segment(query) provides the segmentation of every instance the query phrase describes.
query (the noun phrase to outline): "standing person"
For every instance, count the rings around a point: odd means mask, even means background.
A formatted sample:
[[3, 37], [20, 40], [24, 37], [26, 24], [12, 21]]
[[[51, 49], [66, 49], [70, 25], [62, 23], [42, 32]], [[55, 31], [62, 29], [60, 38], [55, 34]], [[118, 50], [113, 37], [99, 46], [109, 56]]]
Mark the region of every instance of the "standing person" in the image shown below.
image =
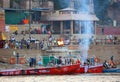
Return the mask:
[[85, 73], [87, 73], [89, 68], [89, 64], [88, 66], [86, 62], [85, 65], [85, 70], [84, 68]]
[[33, 58], [30, 57], [29, 62], [29, 66], [32, 67], [33, 65]]
[[112, 62], [113, 60], [113, 56], [112, 55], [110, 59], [111, 59]]
[[59, 65], [63, 64], [62, 63], [62, 60], [60, 55], [57, 63]]
[[104, 27], [102, 27], [102, 28], [101, 31], [102, 29], [102, 34], [104, 34]]
[[19, 53], [16, 53], [16, 64], [19, 64]]
[[62, 64], [65, 65], [66, 65], [66, 58], [64, 56], [62, 59]]
[[44, 42], [45, 40], [43, 38], [43, 40], [39, 42], [39, 49], [43, 49]]
[[35, 57], [32, 59], [33, 61], [34, 68], [36, 65], [36, 57]]
[[46, 33], [46, 25], [43, 25], [41, 26], [42, 30], [41, 28], [42, 34], [44, 34]]

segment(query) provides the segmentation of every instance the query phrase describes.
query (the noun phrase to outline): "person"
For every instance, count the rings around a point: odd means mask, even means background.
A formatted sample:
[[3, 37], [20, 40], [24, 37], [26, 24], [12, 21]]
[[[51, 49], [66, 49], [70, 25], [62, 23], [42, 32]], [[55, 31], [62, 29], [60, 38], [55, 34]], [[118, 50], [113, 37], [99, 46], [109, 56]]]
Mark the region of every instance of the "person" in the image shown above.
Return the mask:
[[48, 38], [48, 40], [51, 46], [53, 39], [51, 34]]
[[80, 60], [78, 58], [76, 61], [76, 64], [80, 64]]
[[66, 65], [66, 58], [64, 56], [62, 59], [62, 64], [65, 65]]
[[16, 64], [19, 64], [19, 53], [16, 53]]
[[85, 69], [84, 68], [85, 73], [87, 73], [89, 68], [89, 64], [88, 66], [87, 63], [84, 63]]
[[7, 41], [5, 44], [5, 49], [9, 49], [9, 43]]
[[112, 68], [116, 68], [116, 67], [115, 63], [111, 60], [110, 59], [109, 64]]
[[57, 62], [58, 65], [61, 65], [62, 63], [61, 56], [59, 56], [59, 58]]
[[29, 62], [29, 66], [32, 67], [36, 65], [36, 58], [31, 58], [30, 56]]
[[17, 30], [12, 34], [18, 35], [18, 31]]
[[109, 62], [112, 68], [116, 68], [116, 66], [114, 62], [114, 58], [113, 60], [114, 56], [112, 55]]
[[101, 28], [102, 31], [102, 34], [104, 34], [104, 28], [102, 26], [102, 30]]
[[94, 59], [94, 57], [92, 57], [91, 60], [91, 64], [94, 65], [95, 64]]
[[113, 61], [113, 57], [112, 55], [110, 59]]
[[87, 59], [87, 65], [90, 65], [90, 61], [91, 60]]
[[107, 69], [111, 68], [110, 67], [107, 61], [105, 60], [104, 64], [103, 62], [103, 67], [105, 67]]
[[30, 56], [29, 62], [29, 66], [32, 67], [33, 66], [33, 62], [31, 57]]
[[95, 65], [97, 65], [99, 61], [100, 61], [98, 57], [95, 57], [94, 59]]
[[54, 59], [52, 59], [48, 64], [48, 65], [53, 66], [56, 64]]
[[40, 59], [37, 64], [40, 66], [44, 64], [43, 63], [41, 60], [42, 59]]

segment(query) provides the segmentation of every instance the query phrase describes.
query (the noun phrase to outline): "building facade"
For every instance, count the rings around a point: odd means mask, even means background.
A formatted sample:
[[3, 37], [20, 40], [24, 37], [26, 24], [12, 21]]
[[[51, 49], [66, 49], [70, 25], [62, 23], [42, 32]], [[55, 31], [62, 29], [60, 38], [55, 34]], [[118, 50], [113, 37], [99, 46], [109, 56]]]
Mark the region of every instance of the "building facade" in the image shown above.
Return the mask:
[[10, 0], [0, 0], [0, 7], [3, 8], [10, 8]]

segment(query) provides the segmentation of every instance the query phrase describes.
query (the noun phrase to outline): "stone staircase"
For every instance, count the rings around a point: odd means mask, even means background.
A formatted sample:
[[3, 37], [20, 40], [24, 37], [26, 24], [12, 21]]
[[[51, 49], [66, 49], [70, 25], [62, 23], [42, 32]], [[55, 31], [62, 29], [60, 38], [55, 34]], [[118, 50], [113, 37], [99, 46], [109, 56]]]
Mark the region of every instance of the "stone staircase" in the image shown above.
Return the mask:
[[[90, 48], [89, 52], [88, 50], [88, 57], [91, 58], [89, 57], [94, 57], [95, 56], [99, 58], [101, 63], [103, 63], [106, 59], [108, 62], [110, 58], [113, 54], [115, 60], [120, 60], [120, 45], [92, 45]], [[5, 62], [9, 63], [9, 59], [12, 57], [15, 57], [13, 54], [14, 51], [19, 53], [20, 55], [20, 57], [25, 57], [25, 59], [27, 59], [31, 57], [36, 57], [37, 58], [41, 56], [42, 55], [46, 55], [43, 51], [39, 50], [31, 49], [32, 50], [24, 49], [20, 50], [22, 49], [0, 49], [0, 62]]]
[[114, 56], [114, 60], [120, 60], [120, 50], [119, 52], [120, 48], [120, 45], [98, 45], [96, 46], [91, 46], [91, 49], [89, 51], [89, 57], [91, 57], [95, 55], [96, 57], [100, 58], [100, 62], [104, 62], [105, 60], [109, 61], [111, 56]]

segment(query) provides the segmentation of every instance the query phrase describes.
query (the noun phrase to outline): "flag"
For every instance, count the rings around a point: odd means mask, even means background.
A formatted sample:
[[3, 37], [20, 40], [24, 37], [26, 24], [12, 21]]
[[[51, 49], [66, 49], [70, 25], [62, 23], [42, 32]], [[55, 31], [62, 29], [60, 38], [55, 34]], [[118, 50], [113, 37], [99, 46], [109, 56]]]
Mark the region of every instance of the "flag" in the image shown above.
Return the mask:
[[6, 40], [6, 36], [2, 33], [1, 32], [2, 40]]

